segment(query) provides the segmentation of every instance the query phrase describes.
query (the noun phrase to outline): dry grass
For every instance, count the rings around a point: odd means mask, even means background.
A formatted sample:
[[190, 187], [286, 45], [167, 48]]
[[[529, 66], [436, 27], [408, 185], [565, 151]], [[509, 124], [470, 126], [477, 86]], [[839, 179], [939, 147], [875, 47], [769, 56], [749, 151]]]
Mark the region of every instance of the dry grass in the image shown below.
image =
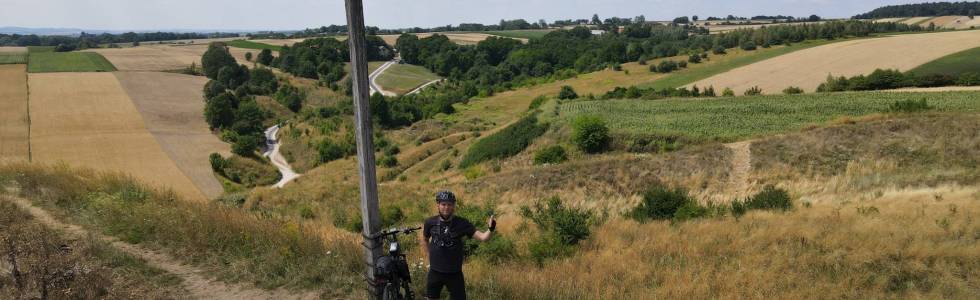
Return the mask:
[[29, 214], [0, 196], [0, 226], [5, 229], [0, 232], [0, 238], [3, 242], [0, 252], [5, 260], [0, 265], [4, 275], [0, 280], [0, 293], [8, 299], [43, 299], [47, 297], [58, 299], [84, 299], [107, 298], [125, 299], [148, 298], [175, 298], [184, 292], [178, 285], [178, 278], [147, 266], [138, 259], [115, 250], [104, 242], [91, 237], [79, 239], [67, 237], [62, 233], [43, 225]]
[[[189, 45], [145, 45], [137, 47], [92, 49], [83, 50], [100, 53], [113, 64], [119, 71], [166, 71], [184, 69], [192, 64], [201, 65], [201, 59], [209, 44], [196, 43]], [[252, 52], [254, 56], [258, 54], [258, 50], [229, 47], [229, 51], [239, 64], [253, 65], [244, 58], [245, 53]]]
[[204, 105], [202, 92], [204, 84], [208, 81], [205, 77], [168, 73], [146, 72], [116, 72], [115, 76], [142, 116], [147, 130], [153, 135], [167, 155], [201, 192], [211, 199], [221, 195], [223, 191], [222, 185], [215, 177], [211, 169], [208, 156], [212, 153], [218, 153], [226, 157], [230, 155], [230, 146], [220, 140], [210, 130], [203, 118]]
[[[445, 35], [451, 41], [457, 44], [464, 45], [474, 45], [494, 35], [479, 33], [455, 33], [440, 32], [436, 33], [419, 33], [413, 34], [421, 38], [429, 37], [435, 34]], [[394, 46], [397, 40], [400, 35], [379, 35], [384, 41], [390, 45]], [[527, 43], [529, 39], [513, 38]]]
[[27, 80], [26, 65], [0, 65], [0, 102], [0, 162], [7, 161], [27, 161], [29, 157], [29, 134]]
[[110, 73], [53, 73], [49, 74], [30, 74], [31, 141], [33, 161], [47, 163], [63, 162], [73, 166], [83, 166], [101, 170], [126, 172], [159, 187], [172, 188], [187, 199], [202, 200], [206, 198], [177, 167], [147, 128], [139, 112], [114, 75]]
[[888, 37], [848, 41], [802, 50], [743, 67], [696, 82], [698, 86], [712, 85], [718, 90], [728, 87], [734, 89], [737, 95], [754, 86], [760, 87], [764, 93], [775, 94], [790, 86], [797, 86], [808, 92], [815, 91], [818, 85], [826, 80], [827, 75], [842, 76], [853, 76], [871, 73], [877, 68], [907, 70], [947, 55], [980, 46], [980, 31], [948, 32], [898, 35]]

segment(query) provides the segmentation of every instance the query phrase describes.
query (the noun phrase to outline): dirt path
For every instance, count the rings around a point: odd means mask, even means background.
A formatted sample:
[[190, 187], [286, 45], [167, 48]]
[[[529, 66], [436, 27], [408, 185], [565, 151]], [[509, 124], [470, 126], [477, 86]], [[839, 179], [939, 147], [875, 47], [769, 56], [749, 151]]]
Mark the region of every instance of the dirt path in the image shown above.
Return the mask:
[[58, 220], [46, 211], [34, 205], [27, 199], [5, 196], [0, 196], [0, 199], [13, 203], [27, 212], [44, 225], [55, 230], [61, 230], [67, 234], [76, 238], [83, 238], [90, 235], [107, 242], [115, 248], [128, 254], [145, 260], [147, 264], [165, 271], [183, 279], [182, 286], [190, 293], [189, 297], [200, 299], [318, 299], [317, 293], [313, 292], [302, 294], [296, 294], [282, 290], [270, 291], [229, 284], [209, 279], [204, 271], [181, 263], [169, 255], [145, 249], [139, 246], [126, 243], [113, 238], [89, 231], [77, 225], [64, 223]]
[[268, 149], [263, 155], [269, 158], [271, 163], [276, 167], [282, 175], [281, 180], [274, 185], [277, 188], [281, 188], [291, 181], [301, 176], [293, 170], [286, 159], [280, 154], [280, 143], [278, 142], [277, 135], [280, 128], [278, 124], [269, 128], [265, 132], [267, 141], [266, 144]]
[[748, 177], [751, 171], [751, 147], [752, 141], [743, 141], [724, 145], [733, 151], [732, 162], [732, 170], [730, 178], [732, 188], [733, 186], [736, 198], [739, 199], [746, 197], [749, 189], [751, 185]]

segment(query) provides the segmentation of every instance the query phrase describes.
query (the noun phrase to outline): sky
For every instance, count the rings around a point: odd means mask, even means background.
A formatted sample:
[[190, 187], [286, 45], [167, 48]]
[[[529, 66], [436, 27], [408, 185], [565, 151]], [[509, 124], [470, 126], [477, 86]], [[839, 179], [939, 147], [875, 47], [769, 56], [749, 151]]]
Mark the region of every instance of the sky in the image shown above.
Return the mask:
[[[390, 29], [414, 27], [430, 27], [464, 23], [496, 24], [502, 19], [525, 19], [531, 22], [540, 20], [586, 19], [597, 13], [601, 18], [645, 16], [647, 20], [669, 20], [679, 16], [724, 16], [731, 14], [739, 16], [774, 15], [808, 16], [813, 13], [826, 18], [841, 18], [848, 17], [886, 5], [923, 2], [928, 1], [885, 0], [608, 0], [364, 0], [366, 25]], [[0, 27], [67, 28], [106, 30], [218, 29], [235, 30], [290, 30], [316, 27], [333, 24], [346, 24], [344, 0], [39, 0], [0, 0]]]

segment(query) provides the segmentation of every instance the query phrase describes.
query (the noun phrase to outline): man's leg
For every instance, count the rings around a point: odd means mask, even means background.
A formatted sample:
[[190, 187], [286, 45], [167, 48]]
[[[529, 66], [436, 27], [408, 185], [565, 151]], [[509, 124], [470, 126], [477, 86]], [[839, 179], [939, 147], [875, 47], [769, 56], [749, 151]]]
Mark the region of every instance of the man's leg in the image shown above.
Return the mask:
[[461, 272], [447, 276], [445, 283], [449, 291], [451, 300], [463, 300], [467, 299], [465, 288], [465, 281], [463, 273]]
[[434, 271], [430, 270], [429, 271], [427, 276], [425, 297], [428, 299], [439, 299], [442, 291], [443, 286], [446, 285], [444, 278]]

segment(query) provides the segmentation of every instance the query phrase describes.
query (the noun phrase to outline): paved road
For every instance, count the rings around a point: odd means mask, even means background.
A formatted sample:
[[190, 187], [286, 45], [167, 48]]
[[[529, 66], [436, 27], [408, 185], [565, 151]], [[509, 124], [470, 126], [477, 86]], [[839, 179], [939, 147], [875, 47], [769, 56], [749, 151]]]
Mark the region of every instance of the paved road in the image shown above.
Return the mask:
[[376, 80], [384, 71], [392, 65], [397, 62], [393, 60], [385, 63], [369, 75], [369, 83], [372, 93], [380, 93], [385, 96], [390, 97], [398, 96], [393, 92], [383, 90], [380, 86], [377, 85]]

